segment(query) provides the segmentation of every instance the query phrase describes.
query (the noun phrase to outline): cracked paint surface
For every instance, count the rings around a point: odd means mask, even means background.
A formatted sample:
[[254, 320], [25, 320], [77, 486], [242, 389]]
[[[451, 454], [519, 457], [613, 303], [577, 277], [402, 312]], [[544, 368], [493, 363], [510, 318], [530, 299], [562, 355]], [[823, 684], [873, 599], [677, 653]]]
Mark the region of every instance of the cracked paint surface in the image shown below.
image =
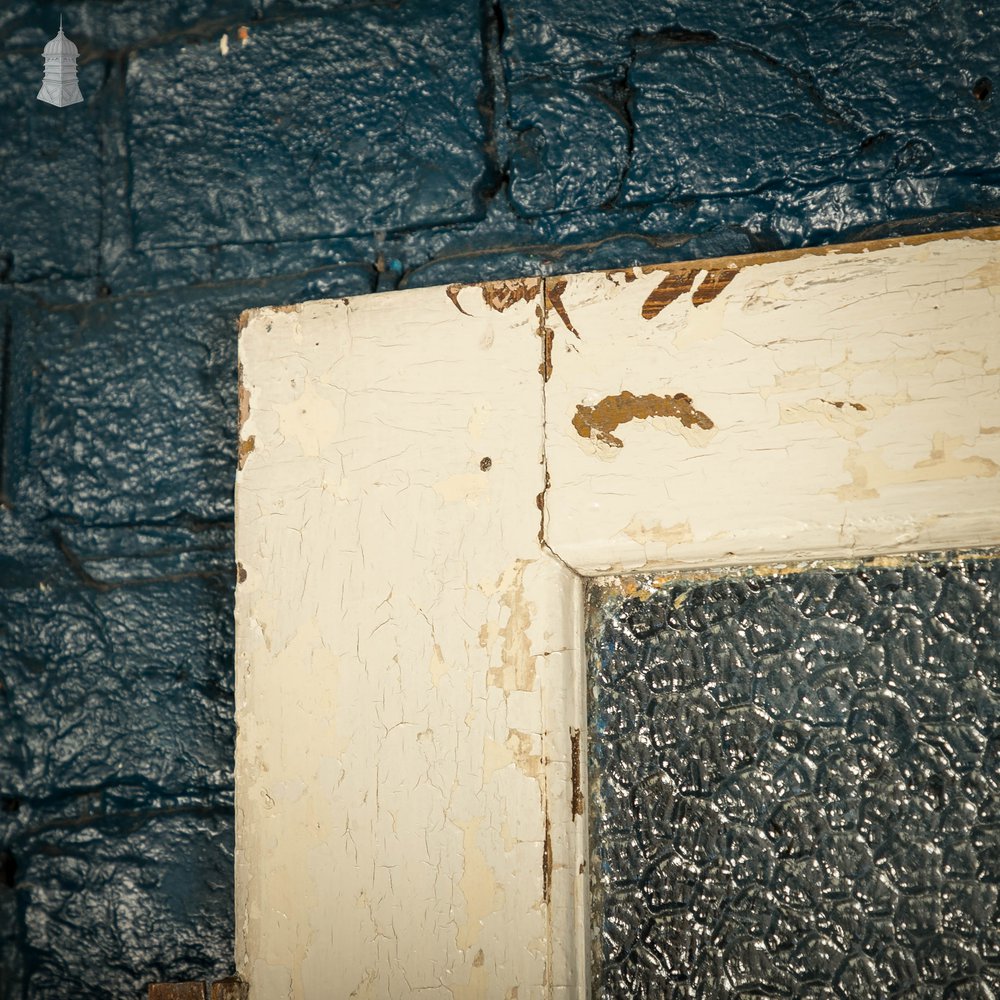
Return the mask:
[[239, 344], [248, 406], [241, 433], [256, 440], [237, 480], [237, 553], [246, 575], [238, 585], [238, 787], [237, 896], [240, 970], [263, 998], [346, 996], [552, 997], [573, 994], [579, 964], [573, 949], [583, 832], [554, 826], [550, 816], [570, 817], [576, 798], [567, 677], [574, 660], [579, 616], [569, 572], [539, 547], [536, 495], [543, 487], [541, 342], [537, 334], [539, 279], [471, 289], [427, 289], [376, 300], [329, 301], [250, 315]]
[[[431, 288], [376, 300], [333, 300], [250, 315], [239, 346], [249, 406], [242, 432], [256, 441], [239, 477], [237, 553], [246, 575], [238, 587], [238, 863], [239, 967], [264, 997], [323, 997], [332, 984], [357, 996], [569, 997], [581, 988], [587, 944], [586, 778], [581, 762], [580, 577], [636, 558], [710, 565], [719, 549], [750, 555], [763, 522], [777, 559], [819, 544], [822, 518], [843, 554], [866, 544], [848, 501], [808, 477], [830, 475], [829, 456], [884, 454], [888, 470], [876, 469], [878, 507], [863, 510], [890, 546], [919, 517], [927, 538], [997, 530], [995, 491], [979, 493], [998, 441], [978, 429], [1000, 427], [996, 313], [982, 279], [997, 256], [997, 234], [748, 262], [705, 309], [682, 294], [649, 320], [642, 307], [663, 277], [655, 268], [620, 283], [602, 273], [479, 288]], [[628, 449], [583, 437], [571, 421], [580, 398], [594, 397], [591, 429], [606, 434], [629, 422]], [[767, 507], [753, 508], [753, 474], [733, 469], [774, 449], [782, 456], [769, 470]], [[601, 390], [601, 386], [654, 383], [682, 371], [694, 395]], [[797, 535], [780, 520], [787, 492], [795, 489]], [[572, 534], [604, 517], [599, 539]], [[706, 260], [695, 274], [719, 273], [725, 264]], [[725, 484], [713, 503], [712, 476]], [[665, 494], [677, 515], [662, 517]]]
[[[997, 229], [928, 242], [924, 239], [744, 258], [737, 269], [729, 259], [694, 265], [679, 285], [672, 265], [601, 274], [570, 276], [560, 298], [573, 330], [548, 313], [553, 330], [546, 394], [546, 462], [553, 485], [545, 493], [546, 542], [562, 559], [583, 571], [677, 564], [692, 566], [791, 559], [796, 551], [835, 552], [846, 546], [864, 552], [936, 549], [957, 532], [962, 545], [977, 545], [995, 522], [1000, 496], [1000, 448], [988, 429], [1000, 423], [1000, 314], [996, 307]], [[697, 291], [713, 274], [726, 276], [711, 289], [711, 305], [697, 301]], [[733, 522], [732, 496], [739, 496], [740, 523]], [[677, 417], [658, 427], [657, 414]], [[668, 509], [652, 500], [669, 495]]]

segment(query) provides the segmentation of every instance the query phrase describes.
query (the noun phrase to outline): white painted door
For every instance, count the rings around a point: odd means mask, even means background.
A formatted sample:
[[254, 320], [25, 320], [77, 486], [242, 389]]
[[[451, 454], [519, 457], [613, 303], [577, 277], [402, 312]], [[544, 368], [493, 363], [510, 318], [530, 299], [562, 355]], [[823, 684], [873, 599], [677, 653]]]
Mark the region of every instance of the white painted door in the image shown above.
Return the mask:
[[581, 580], [606, 573], [765, 563], [991, 545], [1000, 543], [1000, 229], [899, 241], [552, 278], [417, 290], [252, 311], [241, 322], [241, 438], [237, 493], [237, 961], [255, 1000], [344, 997], [538, 998], [586, 996], [589, 952]]

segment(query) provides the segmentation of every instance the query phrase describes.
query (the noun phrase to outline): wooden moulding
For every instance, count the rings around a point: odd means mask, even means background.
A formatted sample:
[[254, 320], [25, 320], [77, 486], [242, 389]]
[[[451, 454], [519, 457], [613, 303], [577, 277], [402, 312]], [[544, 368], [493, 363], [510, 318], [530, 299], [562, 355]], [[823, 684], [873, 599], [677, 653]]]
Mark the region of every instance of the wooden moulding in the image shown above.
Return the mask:
[[979, 545], [996, 523], [1000, 461], [1000, 326], [997, 228], [957, 234], [568, 277], [559, 300], [573, 328], [553, 316], [551, 376], [546, 386], [546, 460], [552, 483], [546, 494], [546, 542], [575, 570], [586, 575], [664, 568], [777, 562]]
[[237, 474], [237, 963], [256, 1000], [342, 997], [527, 1000], [586, 996], [589, 949], [582, 579], [612, 573], [857, 557], [1000, 544], [1000, 229], [541, 279], [424, 289], [248, 312], [240, 335], [242, 466]]

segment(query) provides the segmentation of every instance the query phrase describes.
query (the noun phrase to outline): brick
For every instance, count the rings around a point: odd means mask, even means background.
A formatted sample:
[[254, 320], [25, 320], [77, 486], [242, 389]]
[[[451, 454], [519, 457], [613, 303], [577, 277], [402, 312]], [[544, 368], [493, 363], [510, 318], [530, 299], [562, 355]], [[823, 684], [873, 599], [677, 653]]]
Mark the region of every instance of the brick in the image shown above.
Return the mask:
[[121, 811], [113, 815], [89, 818], [39, 831], [20, 847], [20, 879], [17, 890], [31, 952], [27, 997], [102, 997], [130, 1000], [147, 995], [148, 984], [175, 981], [202, 981], [229, 973], [232, 961], [232, 809], [180, 805], [149, 814]]
[[[214, 286], [266, 281], [285, 302], [364, 293], [373, 289], [376, 252], [372, 236], [362, 238], [233, 244], [220, 244], [202, 247], [171, 248], [130, 253], [117, 260], [108, 272], [107, 280], [116, 295], [139, 291], [163, 290], [188, 285]], [[259, 299], [255, 291], [250, 298]]]
[[246, 45], [232, 38], [227, 56], [220, 52], [218, 37], [195, 44], [180, 41], [137, 54], [129, 66], [128, 85], [136, 245], [142, 248], [283, 239], [306, 239], [463, 219], [479, 212], [477, 189], [485, 167], [477, 94], [482, 84], [477, 18], [461, 5], [435, 2], [332, 10], [328, 17], [266, 21], [250, 25]]
[[71, 563], [64, 562], [77, 580], [86, 579], [98, 588], [110, 588], [215, 576], [228, 580], [233, 568], [233, 526], [231, 522], [200, 522], [186, 519], [174, 524], [159, 525], [91, 527], [69, 524], [59, 527], [55, 541], [66, 552], [71, 553]]
[[169, 517], [185, 512], [208, 518], [229, 514], [230, 500], [225, 483], [231, 469], [235, 438], [235, 383], [231, 395], [219, 390], [235, 371], [235, 321], [246, 298], [230, 295], [196, 300], [189, 296], [99, 301], [69, 309], [29, 309], [14, 314], [14, 420], [23, 424], [18, 439], [27, 443], [24, 453], [11, 455], [16, 477], [10, 488], [15, 505], [106, 523]]
[[[703, 0], [674, 11], [653, 0], [614, 0], [599, 7], [562, 0], [506, 0], [503, 54], [515, 130], [524, 128], [529, 116], [516, 113], [521, 88], [543, 87], [573, 101], [579, 93], [604, 92], [631, 122], [631, 154], [615, 206], [629, 213], [608, 218], [608, 230], [636, 230], [634, 208], [674, 208], [669, 233], [694, 235], [718, 226], [744, 230], [752, 240], [779, 247], [857, 238], [877, 227], [924, 225], [941, 230], [997, 220], [995, 151], [1000, 143], [1000, 107], [988, 91], [974, 84], [991, 73], [991, 54], [1000, 46], [1000, 24], [980, 7], [923, 8], [899, 6], [757, 3], [721, 5]], [[575, 145], [579, 133], [599, 129], [601, 111], [595, 107], [562, 136], [554, 127], [545, 132], [545, 158], [511, 156], [512, 194], [523, 182], [538, 200], [514, 204], [537, 211], [564, 174], [576, 171], [594, 191], [601, 190], [607, 161], [599, 144], [590, 156]]]
[[[95, 274], [97, 266], [97, 246], [100, 229], [100, 159], [98, 141], [85, 103], [59, 109], [35, 99], [42, 80], [41, 47], [35, 52], [9, 51], [0, 54], [0, 119], [3, 123], [3, 154], [0, 158], [0, 188], [3, 207], [0, 211], [0, 282], [28, 281], [44, 275], [69, 276]], [[80, 68], [80, 84], [86, 94], [94, 94], [102, 81], [102, 69], [96, 64]]]
[[[963, 36], [939, 37], [927, 26], [899, 18], [871, 29], [847, 13], [837, 12], [825, 22], [822, 33], [803, 25], [798, 43], [779, 37], [759, 46], [755, 38], [712, 37], [682, 41], [669, 35], [649, 37], [635, 44], [631, 79], [634, 90], [635, 152], [624, 197], [631, 201], [664, 197], [731, 194], [769, 187], [804, 193], [817, 183], [888, 183], [912, 178], [918, 185], [952, 171], [991, 170], [1000, 136], [1000, 116], [973, 96], [971, 84], [985, 60]], [[1000, 44], [1000, 28], [992, 28], [993, 44]]]
[[0, 506], [0, 591], [17, 588], [37, 588], [43, 583], [49, 586], [72, 583], [72, 576], [51, 537], [46, 532], [40, 531], [36, 522], [7, 507]]
[[636, 30], [655, 30], [668, 15], [661, 4], [644, 0], [609, 0], [601, 5], [600, 17], [595, 17], [590, 5], [569, 0], [505, 0], [502, 6], [505, 23], [503, 46], [504, 61], [510, 80], [515, 83], [552, 74], [564, 79], [579, 79], [595, 73], [602, 75], [621, 75], [627, 62], [629, 33]]
[[526, 215], [597, 208], [616, 198], [628, 157], [628, 127], [621, 108], [615, 105], [617, 95], [610, 84], [581, 87], [560, 83], [534, 81], [513, 85], [510, 92], [510, 117], [513, 136], [511, 147], [511, 198], [516, 209]]
[[[5, 877], [0, 874], [0, 967], [4, 974], [0, 978], [0, 1000], [23, 1000], [20, 988], [24, 974], [23, 970], [24, 942], [17, 904], [17, 895], [13, 888], [7, 885]], [[4, 852], [0, 848], [0, 860]]]
[[862, 133], [827, 118], [822, 107], [809, 100], [789, 73], [763, 62], [756, 55], [711, 44], [676, 44], [655, 39], [640, 47], [630, 78], [635, 91], [632, 114], [635, 125], [635, 150], [623, 193], [626, 201], [744, 193], [767, 186], [814, 184], [827, 177], [843, 175]]
[[122, 802], [157, 805], [162, 796], [191, 794], [191, 789], [227, 795], [231, 784], [233, 742], [232, 697], [232, 575], [122, 587], [104, 592], [84, 587], [47, 586], [0, 590], [0, 732], [0, 792], [24, 799], [23, 809], [13, 814], [0, 813], [0, 830], [61, 819], [61, 797], [82, 789], [97, 790], [90, 799], [66, 806], [72, 812], [114, 809]]

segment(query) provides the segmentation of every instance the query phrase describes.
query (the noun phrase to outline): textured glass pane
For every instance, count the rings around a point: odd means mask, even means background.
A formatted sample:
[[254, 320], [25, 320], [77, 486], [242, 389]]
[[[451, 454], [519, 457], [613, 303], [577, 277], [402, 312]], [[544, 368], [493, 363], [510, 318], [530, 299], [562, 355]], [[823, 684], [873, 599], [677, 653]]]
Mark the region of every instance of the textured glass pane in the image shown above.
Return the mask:
[[606, 998], [671, 997], [1000, 997], [1000, 767], [1000, 559], [975, 559], [816, 570], [766, 576], [743, 574], [684, 582], [637, 579], [594, 588], [590, 596], [590, 759], [594, 996]]

